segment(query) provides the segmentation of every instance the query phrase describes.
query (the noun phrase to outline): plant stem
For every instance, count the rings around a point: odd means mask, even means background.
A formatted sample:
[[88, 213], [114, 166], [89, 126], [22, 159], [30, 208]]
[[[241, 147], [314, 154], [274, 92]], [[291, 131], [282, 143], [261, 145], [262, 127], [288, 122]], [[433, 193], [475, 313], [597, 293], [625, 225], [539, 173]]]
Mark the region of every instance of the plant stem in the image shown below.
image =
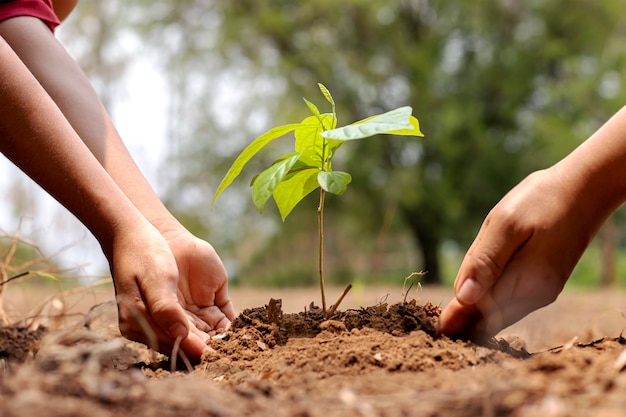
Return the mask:
[[1, 287], [7, 284], [12, 281], [16, 280], [20, 278], [30, 274], [31, 272], [29, 271], [25, 271], [27, 272], [23, 272], [15, 276], [8, 278], [0, 280], [0, 287]]
[[324, 315], [326, 312], [326, 300], [325, 295], [324, 274], [323, 270], [324, 266], [324, 257], [323, 259], [324, 251], [324, 236], [323, 229], [324, 221], [323, 214], [325, 198], [325, 190], [320, 187], [320, 199], [318, 209], [318, 226], [319, 248], [319, 261], [318, 265], [319, 269], [319, 279], [321, 292], [322, 304], [322, 308]]

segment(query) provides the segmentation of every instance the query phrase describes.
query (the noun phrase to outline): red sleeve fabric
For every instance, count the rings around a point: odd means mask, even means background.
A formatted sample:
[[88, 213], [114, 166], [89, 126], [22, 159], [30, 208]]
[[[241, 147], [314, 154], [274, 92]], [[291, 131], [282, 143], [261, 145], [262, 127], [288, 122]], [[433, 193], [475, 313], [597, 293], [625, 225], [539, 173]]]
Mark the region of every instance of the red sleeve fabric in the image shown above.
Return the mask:
[[32, 16], [40, 19], [54, 32], [55, 28], [61, 23], [54, 12], [52, 0], [0, 0], [0, 21], [19, 16]]

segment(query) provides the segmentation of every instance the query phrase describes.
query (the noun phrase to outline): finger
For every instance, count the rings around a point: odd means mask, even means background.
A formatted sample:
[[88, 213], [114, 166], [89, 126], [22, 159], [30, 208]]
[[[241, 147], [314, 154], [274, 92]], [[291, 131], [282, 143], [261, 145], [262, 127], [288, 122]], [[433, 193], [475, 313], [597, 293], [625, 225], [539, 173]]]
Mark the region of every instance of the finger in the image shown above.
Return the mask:
[[202, 332], [208, 332], [214, 330], [214, 327], [194, 313], [188, 310], [185, 310], [188, 319], [192, 325]]
[[[562, 289], [564, 281], [557, 278], [554, 271], [540, 263], [534, 263], [528, 252], [534, 252], [527, 246], [520, 250], [508, 264], [500, 279], [495, 283], [491, 289], [476, 305], [466, 307], [477, 313], [472, 320], [456, 323], [450, 327], [445, 323], [444, 329], [451, 328], [455, 336], [472, 340], [478, 343], [485, 343], [505, 328], [517, 322], [532, 312], [553, 302]], [[454, 308], [445, 314], [445, 320], [454, 320], [455, 314]]]
[[192, 327], [192, 328], [187, 337], [181, 341], [180, 347], [191, 360], [197, 361], [201, 360], [202, 356], [204, 352], [210, 349], [207, 343], [209, 336], [205, 333], [198, 330]]
[[[202, 279], [196, 279], [182, 280], [181, 285], [181, 290], [184, 300], [193, 300], [193, 304], [200, 306], [204, 306], [215, 305], [222, 311], [222, 315], [217, 320], [208, 318], [204, 319], [212, 326], [217, 328], [226, 327], [236, 316], [235, 310], [228, 292], [228, 279], [226, 269], [211, 245], [206, 242], [202, 242], [208, 249], [208, 254], [199, 251], [191, 254], [196, 256], [183, 270], [182, 277], [202, 277]], [[225, 315], [226, 321], [222, 320]]]
[[187, 316], [182, 306], [179, 304], [177, 294], [177, 283], [178, 279], [177, 274], [164, 274], [157, 280], [152, 280], [149, 282], [140, 279], [139, 286], [141, 290], [151, 319], [168, 335], [174, 340], [179, 337], [186, 338], [189, 332]]
[[440, 314], [438, 326], [438, 332], [447, 336], [454, 338], [458, 337], [466, 329], [473, 328], [477, 322], [479, 322], [481, 318], [480, 312], [473, 306], [462, 305], [455, 297], [447, 305]]
[[131, 340], [145, 344], [150, 348], [163, 353], [163, 346], [173, 343], [172, 339], [159, 328], [150, 318], [144, 306], [124, 306], [120, 305], [119, 314], [119, 327], [123, 336]]
[[195, 312], [196, 315], [214, 329], [224, 329], [229, 327], [231, 322], [226, 316], [220, 308], [216, 306], [209, 306], [201, 309]]
[[[206, 341], [209, 335], [204, 334], [206, 338], [195, 332], [191, 331], [187, 337], [181, 341], [180, 348], [190, 360], [198, 362], [197, 361], [201, 360], [202, 355], [206, 350], [211, 350]], [[159, 341], [158, 345], [152, 348], [155, 350], [166, 355], [171, 356], [175, 341], [171, 341], [168, 337], [167, 341]], [[134, 341], [148, 345], [145, 333], [138, 331], [130, 331], [124, 336], [127, 338]]]
[[[488, 304], [482, 301], [476, 310], [479, 311], [474, 321], [470, 323], [456, 334], [456, 337], [466, 340], [470, 340], [478, 344], [484, 345], [499, 332], [514, 321], [510, 321], [513, 316], [508, 316], [508, 321], [506, 317], [507, 311], [503, 310], [499, 304], [494, 302], [493, 298], [489, 294], [485, 298], [489, 299]], [[511, 310], [509, 313], [513, 313]]]
[[455, 294], [459, 303], [465, 305], [472, 305], [477, 303], [490, 289], [500, 276], [512, 255], [530, 238], [531, 234], [518, 229], [514, 221], [507, 220], [508, 216], [500, 214], [496, 215], [492, 212], [484, 222], [476, 238], [463, 260], [455, 281]]
[[225, 315], [226, 319], [230, 322], [235, 319], [236, 315], [235, 309], [233, 304], [230, 298], [227, 287], [223, 286], [216, 292], [215, 299], [215, 304], [221, 311]]
[[[456, 298], [451, 301], [442, 312], [440, 316], [439, 328], [439, 332], [453, 338], [458, 338], [466, 340], [471, 340], [479, 344], [484, 344], [492, 337], [496, 335], [500, 330], [517, 320], [512, 321], [515, 314], [514, 310], [506, 311], [501, 308], [501, 305], [509, 305], [512, 301], [509, 294], [504, 298], [498, 299], [503, 303], [498, 303], [490, 290], [478, 303], [469, 306], [461, 304]], [[512, 315], [505, 315], [510, 312]]]
[[[131, 303], [129, 297], [118, 296], [119, 306], [120, 330], [125, 337], [131, 340], [146, 344], [149, 347], [162, 353], [170, 355], [176, 339], [172, 337], [160, 328], [148, 312], [146, 306], [143, 302]], [[192, 318], [196, 315], [190, 312], [188, 317], [185, 313], [185, 322], [190, 330], [185, 338], [181, 342], [180, 347], [187, 356], [193, 360], [199, 360], [205, 350], [209, 349], [207, 343], [209, 336], [206, 332], [196, 327], [196, 322], [203, 323], [198, 317]], [[204, 323], [204, 328], [208, 328], [208, 324]]]
[[553, 302], [562, 290], [564, 281], [556, 278], [555, 273], [550, 269], [540, 264], [535, 264], [526, 256], [522, 256], [510, 264], [499, 281], [493, 287], [489, 295], [476, 306], [480, 312], [480, 319], [475, 322], [472, 328], [467, 331], [466, 336], [475, 341], [485, 341], [494, 336], [503, 329], [517, 322], [532, 312]]
[[502, 330], [520, 320], [536, 309], [544, 306], [546, 304], [538, 303], [534, 298], [513, 299], [503, 304], [494, 303], [487, 308], [483, 308], [480, 317], [471, 325], [461, 332], [457, 334], [457, 337], [474, 341], [479, 344], [485, 344]]
[[[226, 318], [229, 324], [236, 316], [235, 310], [228, 291], [228, 279], [226, 270], [216, 252], [212, 250], [211, 262], [208, 263], [212, 265], [213, 269], [208, 276], [213, 278], [214, 282], [222, 282], [222, 284], [217, 288], [212, 296], [214, 297], [214, 303], [221, 311]], [[228, 327], [223, 325], [219, 327], [215, 324], [216, 328]], [[221, 318], [217, 323], [223, 321]]]

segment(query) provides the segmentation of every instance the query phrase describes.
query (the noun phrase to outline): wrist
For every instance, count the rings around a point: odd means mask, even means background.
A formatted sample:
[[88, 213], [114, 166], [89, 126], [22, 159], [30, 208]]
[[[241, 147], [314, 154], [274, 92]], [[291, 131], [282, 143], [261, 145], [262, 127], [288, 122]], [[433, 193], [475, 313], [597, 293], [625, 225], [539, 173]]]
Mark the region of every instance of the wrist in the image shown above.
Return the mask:
[[129, 236], [135, 236], [140, 234], [139, 231], [151, 226], [142, 214], [129, 202], [128, 206], [123, 208], [118, 207], [102, 207], [94, 218], [83, 221], [99, 243], [104, 254], [109, 261], [111, 261], [115, 246]]
[[166, 211], [166, 212], [159, 215], [148, 218], [148, 221], [164, 236], [171, 236], [172, 234], [185, 233], [187, 232], [187, 229], [170, 213]]

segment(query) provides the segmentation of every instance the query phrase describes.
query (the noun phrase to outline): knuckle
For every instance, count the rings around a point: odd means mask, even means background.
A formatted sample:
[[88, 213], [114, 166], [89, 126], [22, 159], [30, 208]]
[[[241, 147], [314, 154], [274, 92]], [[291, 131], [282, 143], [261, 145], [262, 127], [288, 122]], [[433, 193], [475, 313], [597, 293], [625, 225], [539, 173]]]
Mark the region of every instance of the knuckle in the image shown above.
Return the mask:
[[503, 273], [503, 266], [497, 263], [495, 254], [488, 250], [483, 250], [478, 253], [467, 253], [472, 259], [475, 266], [475, 270], [480, 272], [474, 277], [485, 284], [491, 284]]
[[174, 307], [171, 301], [167, 299], [156, 299], [150, 307], [150, 311], [155, 318], [162, 317], [171, 313], [171, 312]]

